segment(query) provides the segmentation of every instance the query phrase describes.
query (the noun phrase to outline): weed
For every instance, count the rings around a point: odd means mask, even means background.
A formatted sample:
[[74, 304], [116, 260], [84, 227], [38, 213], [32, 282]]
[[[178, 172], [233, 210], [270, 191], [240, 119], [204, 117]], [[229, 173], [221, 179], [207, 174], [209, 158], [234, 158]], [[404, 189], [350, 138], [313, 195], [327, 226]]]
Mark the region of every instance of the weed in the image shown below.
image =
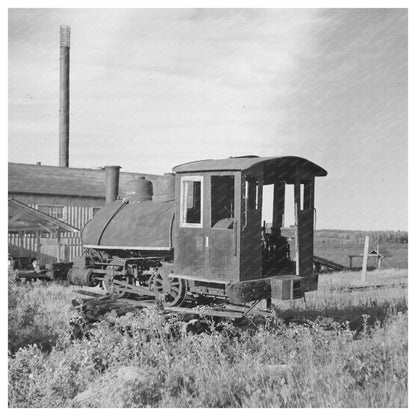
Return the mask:
[[[71, 341], [69, 319], [71, 315], [69, 298], [73, 296], [68, 288], [50, 286], [35, 288], [14, 287], [10, 301], [9, 318], [12, 322], [12, 340], [13, 352], [9, 357], [9, 407], [403, 407], [407, 406], [407, 313], [406, 292], [393, 292], [390, 300], [373, 293], [362, 292], [360, 297], [349, 303], [348, 293], [343, 293], [342, 303], [332, 298], [324, 305], [321, 298], [326, 290], [325, 283], [314, 299], [309, 298], [306, 305], [301, 303], [278, 309], [278, 317], [256, 322], [256, 329], [244, 330], [226, 322], [219, 325], [209, 321], [208, 330], [197, 335], [183, 330], [181, 321], [174, 317], [167, 321], [154, 308], [120, 317], [110, 315], [91, 329], [88, 337]], [[34, 341], [40, 332], [53, 338], [48, 349], [39, 343], [17, 348], [23, 340]], [[360, 327], [354, 324], [359, 319]]]

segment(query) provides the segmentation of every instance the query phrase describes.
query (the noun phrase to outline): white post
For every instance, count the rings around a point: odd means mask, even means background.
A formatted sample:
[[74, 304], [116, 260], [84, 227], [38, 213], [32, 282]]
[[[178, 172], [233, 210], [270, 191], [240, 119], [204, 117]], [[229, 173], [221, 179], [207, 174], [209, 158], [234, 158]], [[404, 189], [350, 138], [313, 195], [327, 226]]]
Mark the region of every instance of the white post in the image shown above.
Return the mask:
[[361, 282], [363, 284], [367, 283], [366, 282], [367, 265], [368, 259], [369, 242], [369, 238], [367, 235], [365, 238], [364, 250], [363, 257], [362, 269]]
[[39, 228], [37, 229], [36, 230], [36, 257], [39, 263], [41, 262], [41, 251], [40, 234], [41, 232]]
[[61, 261], [61, 234], [60, 229], [58, 226], [57, 233], [57, 263], [60, 263]]
[[381, 268], [381, 260], [382, 258], [380, 253], [379, 244], [377, 244], [377, 269], [380, 270]]

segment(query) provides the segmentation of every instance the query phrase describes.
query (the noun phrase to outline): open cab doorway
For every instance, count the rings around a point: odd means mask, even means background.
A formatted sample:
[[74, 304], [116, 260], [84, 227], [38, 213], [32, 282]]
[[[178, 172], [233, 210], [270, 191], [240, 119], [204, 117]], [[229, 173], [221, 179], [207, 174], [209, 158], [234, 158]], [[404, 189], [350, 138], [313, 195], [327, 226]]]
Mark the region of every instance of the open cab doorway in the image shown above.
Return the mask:
[[262, 264], [263, 276], [282, 275], [311, 275], [313, 271], [314, 216], [314, 205], [313, 201], [314, 191], [314, 179], [304, 180], [299, 179], [294, 183], [288, 183], [283, 181], [273, 184], [263, 186], [262, 229]]

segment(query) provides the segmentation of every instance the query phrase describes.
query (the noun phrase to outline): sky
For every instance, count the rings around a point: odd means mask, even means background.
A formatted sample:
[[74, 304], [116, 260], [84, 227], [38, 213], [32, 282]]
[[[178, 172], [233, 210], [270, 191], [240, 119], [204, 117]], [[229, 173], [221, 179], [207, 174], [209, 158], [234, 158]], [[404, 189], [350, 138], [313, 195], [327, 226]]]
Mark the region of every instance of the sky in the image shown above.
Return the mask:
[[58, 165], [59, 91], [59, 25], [70, 25], [71, 33], [70, 166], [94, 168], [108, 164], [120, 165], [124, 171], [162, 174], [178, 164], [194, 160], [254, 154], [261, 156], [297, 155], [308, 159], [328, 170], [328, 176], [316, 180], [317, 229], [408, 230], [408, 138], [408, 70], [407, 9], [9, 9], [9, 120], [8, 158], [10, 162]]

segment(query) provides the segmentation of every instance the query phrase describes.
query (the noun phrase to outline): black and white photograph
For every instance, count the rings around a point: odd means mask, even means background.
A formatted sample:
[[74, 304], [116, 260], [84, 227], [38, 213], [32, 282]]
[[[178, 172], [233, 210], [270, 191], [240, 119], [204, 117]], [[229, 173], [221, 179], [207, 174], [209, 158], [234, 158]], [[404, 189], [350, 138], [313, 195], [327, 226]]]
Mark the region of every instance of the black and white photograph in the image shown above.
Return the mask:
[[4, 7], [8, 29], [3, 52], [8, 90], [4, 112], [7, 153], [8, 252], [7, 329], [8, 408], [101, 408], [408, 408], [408, 206], [409, 202], [408, 99], [408, 7], [389, 5], [322, 8], [245, 4], [229, 6], [191, 5], [116, 5], [91, 8], [88, 1], [66, 8], [30, 4]]

